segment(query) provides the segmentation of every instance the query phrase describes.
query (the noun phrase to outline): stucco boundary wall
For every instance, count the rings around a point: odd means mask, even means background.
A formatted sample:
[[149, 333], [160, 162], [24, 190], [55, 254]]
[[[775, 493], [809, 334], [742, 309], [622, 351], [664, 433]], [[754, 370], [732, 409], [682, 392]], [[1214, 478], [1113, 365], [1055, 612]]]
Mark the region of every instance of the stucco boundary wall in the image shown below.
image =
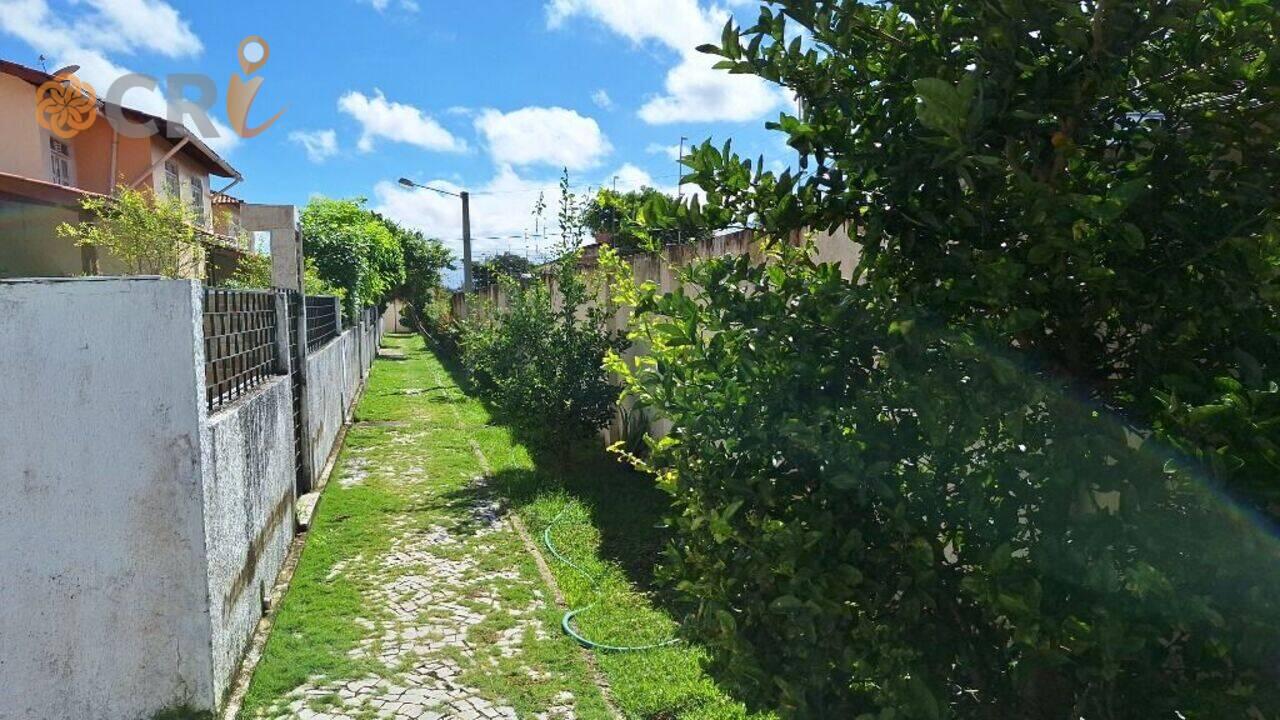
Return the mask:
[[[304, 400], [307, 447], [303, 451], [309, 454], [310, 467], [314, 468], [316, 482], [320, 483], [327, 479], [322, 471], [337, 448], [343, 430], [353, 417], [355, 407], [380, 346], [383, 331], [375, 313], [364, 312], [354, 325], [345, 329], [339, 336], [307, 356], [306, 361]], [[318, 485], [313, 491], [323, 489]]]
[[[223, 700], [263, 612], [263, 597], [277, 579], [295, 534], [295, 443], [287, 347], [278, 342], [275, 375], [211, 416], [204, 398], [203, 287], [194, 281], [153, 278], [84, 278], [0, 281], [0, 498], [0, 701], [0, 718], [7, 720], [147, 720], [160, 711], [184, 705], [217, 711]], [[374, 312], [369, 312], [325, 349], [338, 358], [337, 376], [311, 378], [306, 387], [313, 392], [333, 381], [345, 420], [374, 360], [382, 334]], [[304, 416], [319, 414], [304, 394]]]

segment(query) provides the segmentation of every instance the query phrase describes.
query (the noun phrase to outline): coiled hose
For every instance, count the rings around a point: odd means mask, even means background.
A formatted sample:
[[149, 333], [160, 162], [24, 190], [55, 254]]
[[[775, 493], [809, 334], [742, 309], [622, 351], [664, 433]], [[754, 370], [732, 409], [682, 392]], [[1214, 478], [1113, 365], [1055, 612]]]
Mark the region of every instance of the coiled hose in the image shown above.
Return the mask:
[[[590, 640], [577, 631], [573, 624], [574, 619], [600, 605], [603, 599], [599, 598], [587, 606], [570, 610], [564, 614], [561, 624], [563, 631], [581, 645], [587, 648], [598, 651], [624, 653], [648, 651], [670, 646], [679, 643], [679, 638], [673, 638], [659, 643], [631, 646], [620, 646], [601, 643]], [[596, 589], [598, 577], [571, 561], [556, 548], [551, 537], [552, 528], [561, 521], [569, 510], [566, 506], [543, 531], [543, 542], [550, 553], [560, 562], [582, 575]]]

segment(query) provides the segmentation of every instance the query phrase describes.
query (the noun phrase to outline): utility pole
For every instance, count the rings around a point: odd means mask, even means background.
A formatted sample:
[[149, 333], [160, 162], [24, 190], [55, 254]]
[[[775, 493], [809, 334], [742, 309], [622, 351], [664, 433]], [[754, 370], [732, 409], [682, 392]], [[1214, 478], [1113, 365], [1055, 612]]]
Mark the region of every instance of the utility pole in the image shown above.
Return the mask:
[[469, 293], [473, 291], [472, 264], [472, 253], [470, 223], [469, 193], [465, 191], [457, 193], [417, 183], [407, 178], [399, 178], [399, 184], [406, 187], [428, 190], [440, 194], [460, 198], [462, 205], [463, 255], [463, 270], [464, 274], [463, 291]]
[[469, 192], [461, 191], [463, 234], [463, 252], [464, 292], [469, 293], [473, 292], [472, 261], [472, 247], [470, 225]]
[[[683, 198], [683, 185], [682, 181], [683, 175], [683, 168], [684, 148], [687, 138], [681, 135], [680, 139], [678, 161], [677, 159], [678, 173], [678, 188], [677, 203], [680, 204]], [[678, 244], [683, 244], [683, 236], [682, 229], [678, 224], [677, 231], [677, 240]]]

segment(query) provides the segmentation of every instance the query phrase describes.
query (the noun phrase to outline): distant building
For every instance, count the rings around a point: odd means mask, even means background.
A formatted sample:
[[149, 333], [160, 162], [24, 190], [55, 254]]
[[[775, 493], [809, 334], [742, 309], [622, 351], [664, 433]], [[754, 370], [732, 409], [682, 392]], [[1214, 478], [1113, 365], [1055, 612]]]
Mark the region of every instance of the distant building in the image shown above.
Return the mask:
[[0, 59], [0, 195], [0, 277], [50, 277], [124, 274], [124, 269], [110, 257], [100, 257], [94, 248], [78, 248], [71, 239], [60, 238], [55, 229], [63, 222], [75, 223], [82, 219], [81, 202], [86, 196], [109, 195], [121, 184], [147, 189], [157, 194], [180, 197], [191, 206], [209, 253], [208, 273], [213, 281], [235, 267], [239, 257], [248, 250], [242, 236], [216, 224], [211, 178], [240, 181], [240, 173], [184, 126], [132, 109], [119, 110], [132, 122], [153, 122], [162, 132], [147, 138], [130, 137], [117, 131], [101, 111], [105, 103], [99, 99], [97, 116], [92, 124], [65, 141], [41, 126], [37, 118], [37, 87], [57, 79], [43, 72]]

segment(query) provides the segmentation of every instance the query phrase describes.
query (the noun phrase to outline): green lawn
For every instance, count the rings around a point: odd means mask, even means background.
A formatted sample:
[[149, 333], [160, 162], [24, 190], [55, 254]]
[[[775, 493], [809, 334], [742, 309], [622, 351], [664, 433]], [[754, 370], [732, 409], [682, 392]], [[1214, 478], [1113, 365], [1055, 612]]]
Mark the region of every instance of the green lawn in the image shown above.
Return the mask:
[[[430, 659], [419, 653], [389, 664], [367, 657], [384, 650], [382, 636], [396, 626], [385, 588], [395, 579], [384, 566], [405, 538], [446, 526], [458, 541], [434, 552], [440, 562], [469, 561], [474, 585], [459, 589], [463, 602], [490, 589], [502, 608], [518, 607], [545, 595], [548, 602], [537, 613], [513, 657], [486, 652], [503, 633], [517, 632], [517, 614], [474, 606], [485, 618], [466, 630], [472, 654], [441, 651], [440, 656], [463, 667], [460, 680], [488, 699], [513, 707], [522, 718], [543, 711], [563, 692], [573, 693], [579, 718], [609, 717], [582, 650], [559, 630], [561, 613], [537, 574], [536, 564], [512, 530], [471, 536], [472, 508], [489, 494], [520, 516], [538, 544], [548, 523], [564, 513], [552, 534], [560, 551], [601, 581], [591, 582], [541, 549], [570, 607], [603, 601], [579, 620], [578, 627], [589, 638], [611, 644], [641, 644], [666, 639], [676, 631], [675, 623], [647, 591], [664, 536], [658, 526], [665, 498], [647, 480], [598, 452], [580, 451], [571, 463], [539, 464], [506, 428], [495, 424], [483, 405], [463, 392], [449, 369], [416, 338], [391, 336], [385, 343], [405, 353], [405, 360], [378, 360], [316, 517], [306, 546], [239, 717], [281, 717], [294, 689], [374, 676], [403, 686], [410, 667]], [[724, 695], [702, 669], [703, 653], [687, 644], [638, 653], [596, 655], [617, 706], [629, 718], [746, 718], [747, 711]], [[489, 489], [477, 492], [472, 479], [490, 469]], [[332, 709], [333, 702], [323, 697], [308, 703], [314, 710]], [[432, 622], [433, 608], [424, 607], [420, 623]]]

